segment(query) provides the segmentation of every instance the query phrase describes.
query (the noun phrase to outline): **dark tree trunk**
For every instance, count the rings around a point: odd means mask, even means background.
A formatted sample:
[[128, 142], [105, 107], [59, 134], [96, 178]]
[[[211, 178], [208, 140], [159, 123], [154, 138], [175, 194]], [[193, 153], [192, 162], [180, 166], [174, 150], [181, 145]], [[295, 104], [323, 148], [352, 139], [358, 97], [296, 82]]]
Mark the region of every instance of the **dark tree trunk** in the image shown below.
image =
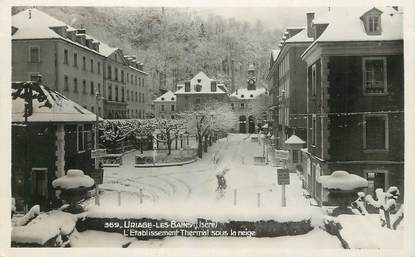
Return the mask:
[[203, 154], [203, 143], [201, 139], [200, 138], [202, 137], [198, 137], [198, 157], [201, 158], [202, 158]]
[[204, 139], [205, 137], [204, 142], [204, 152], [207, 152], [208, 146], [208, 137], [206, 134], [205, 136]]
[[212, 146], [212, 136], [209, 136], [209, 146]]
[[176, 133], [175, 138], [175, 148], [177, 151], [178, 147], [178, 137]]

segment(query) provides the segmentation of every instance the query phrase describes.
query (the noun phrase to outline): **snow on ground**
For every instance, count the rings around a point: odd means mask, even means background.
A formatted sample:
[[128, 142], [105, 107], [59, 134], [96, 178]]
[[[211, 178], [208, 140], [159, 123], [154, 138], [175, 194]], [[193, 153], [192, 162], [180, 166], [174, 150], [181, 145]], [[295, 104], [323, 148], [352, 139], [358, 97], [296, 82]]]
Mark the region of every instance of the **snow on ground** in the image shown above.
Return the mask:
[[341, 224], [343, 228], [340, 232], [344, 239], [348, 242], [350, 247], [354, 249], [395, 249], [403, 247], [404, 237], [403, 228], [399, 226], [397, 230], [392, 230], [385, 227], [380, 227], [379, 214], [370, 214], [365, 216], [357, 215], [340, 215], [336, 218]]
[[[281, 208], [281, 186], [276, 185], [276, 167], [266, 166], [254, 166], [254, 156], [262, 155], [262, 145], [258, 143], [252, 143], [249, 134], [231, 134], [228, 139], [224, 138], [213, 144], [208, 153], [205, 153], [203, 159], [189, 165], [170, 167], [140, 168], [134, 167], [134, 158], [136, 152], [125, 155], [123, 161], [123, 165], [118, 168], [104, 168], [104, 184], [99, 186], [103, 191], [100, 197], [100, 206], [90, 206], [90, 216], [138, 216], [147, 215], [153, 217], [161, 217], [168, 218], [164, 215], [169, 215], [173, 218], [194, 218], [201, 215], [205, 217], [214, 217], [220, 220], [232, 218], [249, 219], [258, 218], [270, 219], [273, 217], [281, 221], [290, 220], [301, 220], [311, 216], [312, 209], [308, 201], [302, 195], [301, 182], [296, 174], [291, 174], [291, 184], [286, 186], [287, 208]], [[223, 168], [231, 169], [225, 174], [227, 189], [222, 193], [216, 191], [217, 185], [216, 173]], [[140, 206], [140, 188], [143, 193], [142, 197], [144, 204]], [[121, 208], [117, 206], [121, 198]]]

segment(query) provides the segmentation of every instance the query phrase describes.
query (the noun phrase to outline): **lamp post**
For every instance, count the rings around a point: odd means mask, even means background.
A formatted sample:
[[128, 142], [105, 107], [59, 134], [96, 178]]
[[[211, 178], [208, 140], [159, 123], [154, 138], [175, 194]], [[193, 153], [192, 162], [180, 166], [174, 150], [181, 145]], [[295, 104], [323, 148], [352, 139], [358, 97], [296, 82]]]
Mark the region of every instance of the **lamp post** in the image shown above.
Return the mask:
[[184, 135], [186, 138], [187, 144], [187, 148], [189, 148], [189, 134], [186, 130], [184, 133]]
[[[96, 120], [95, 121], [95, 136], [94, 141], [95, 139], [95, 145], [94, 149], [96, 150], [99, 149], [99, 116], [100, 114], [98, 110], [99, 110], [99, 101], [103, 99], [103, 97], [101, 96], [99, 91], [96, 91], [95, 96], [96, 96], [95, 107]], [[94, 165], [95, 163], [95, 168], [99, 168], [98, 162], [97, 159], [99, 158], [95, 158]]]
[[179, 137], [180, 135], [180, 149], [183, 149], [183, 134], [181, 131]]

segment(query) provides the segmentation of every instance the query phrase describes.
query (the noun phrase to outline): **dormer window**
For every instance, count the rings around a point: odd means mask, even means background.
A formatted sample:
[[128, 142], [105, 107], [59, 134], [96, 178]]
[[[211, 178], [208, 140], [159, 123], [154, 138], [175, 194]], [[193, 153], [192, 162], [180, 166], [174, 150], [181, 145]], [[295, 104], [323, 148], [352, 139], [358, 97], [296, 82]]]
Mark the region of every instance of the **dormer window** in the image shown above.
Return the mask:
[[200, 84], [196, 84], [195, 87], [195, 91], [197, 92], [201, 92], [202, 86]]
[[361, 20], [363, 21], [367, 35], [380, 35], [381, 33], [381, 17], [382, 11], [376, 8], [373, 8], [361, 16]]

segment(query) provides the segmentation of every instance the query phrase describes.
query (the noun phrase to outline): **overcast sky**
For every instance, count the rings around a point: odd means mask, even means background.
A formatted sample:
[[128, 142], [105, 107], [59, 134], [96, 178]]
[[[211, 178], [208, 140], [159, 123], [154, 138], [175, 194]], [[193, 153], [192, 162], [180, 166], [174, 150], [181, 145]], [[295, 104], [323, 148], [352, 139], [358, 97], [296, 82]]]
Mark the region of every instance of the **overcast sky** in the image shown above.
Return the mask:
[[315, 12], [316, 14], [323, 13], [328, 11], [328, 7], [322, 7], [318, 8], [314, 7], [307, 8], [301, 7], [237, 7], [239, 8], [231, 7], [212, 7], [210, 8], [205, 8], [201, 9], [199, 8], [196, 12], [203, 16], [210, 14], [216, 14], [221, 15], [225, 17], [233, 17], [239, 20], [243, 20], [255, 23], [257, 19], [261, 20], [265, 27], [274, 29], [275, 28], [282, 30], [286, 27], [295, 26], [304, 26], [306, 23], [306, 12]]

